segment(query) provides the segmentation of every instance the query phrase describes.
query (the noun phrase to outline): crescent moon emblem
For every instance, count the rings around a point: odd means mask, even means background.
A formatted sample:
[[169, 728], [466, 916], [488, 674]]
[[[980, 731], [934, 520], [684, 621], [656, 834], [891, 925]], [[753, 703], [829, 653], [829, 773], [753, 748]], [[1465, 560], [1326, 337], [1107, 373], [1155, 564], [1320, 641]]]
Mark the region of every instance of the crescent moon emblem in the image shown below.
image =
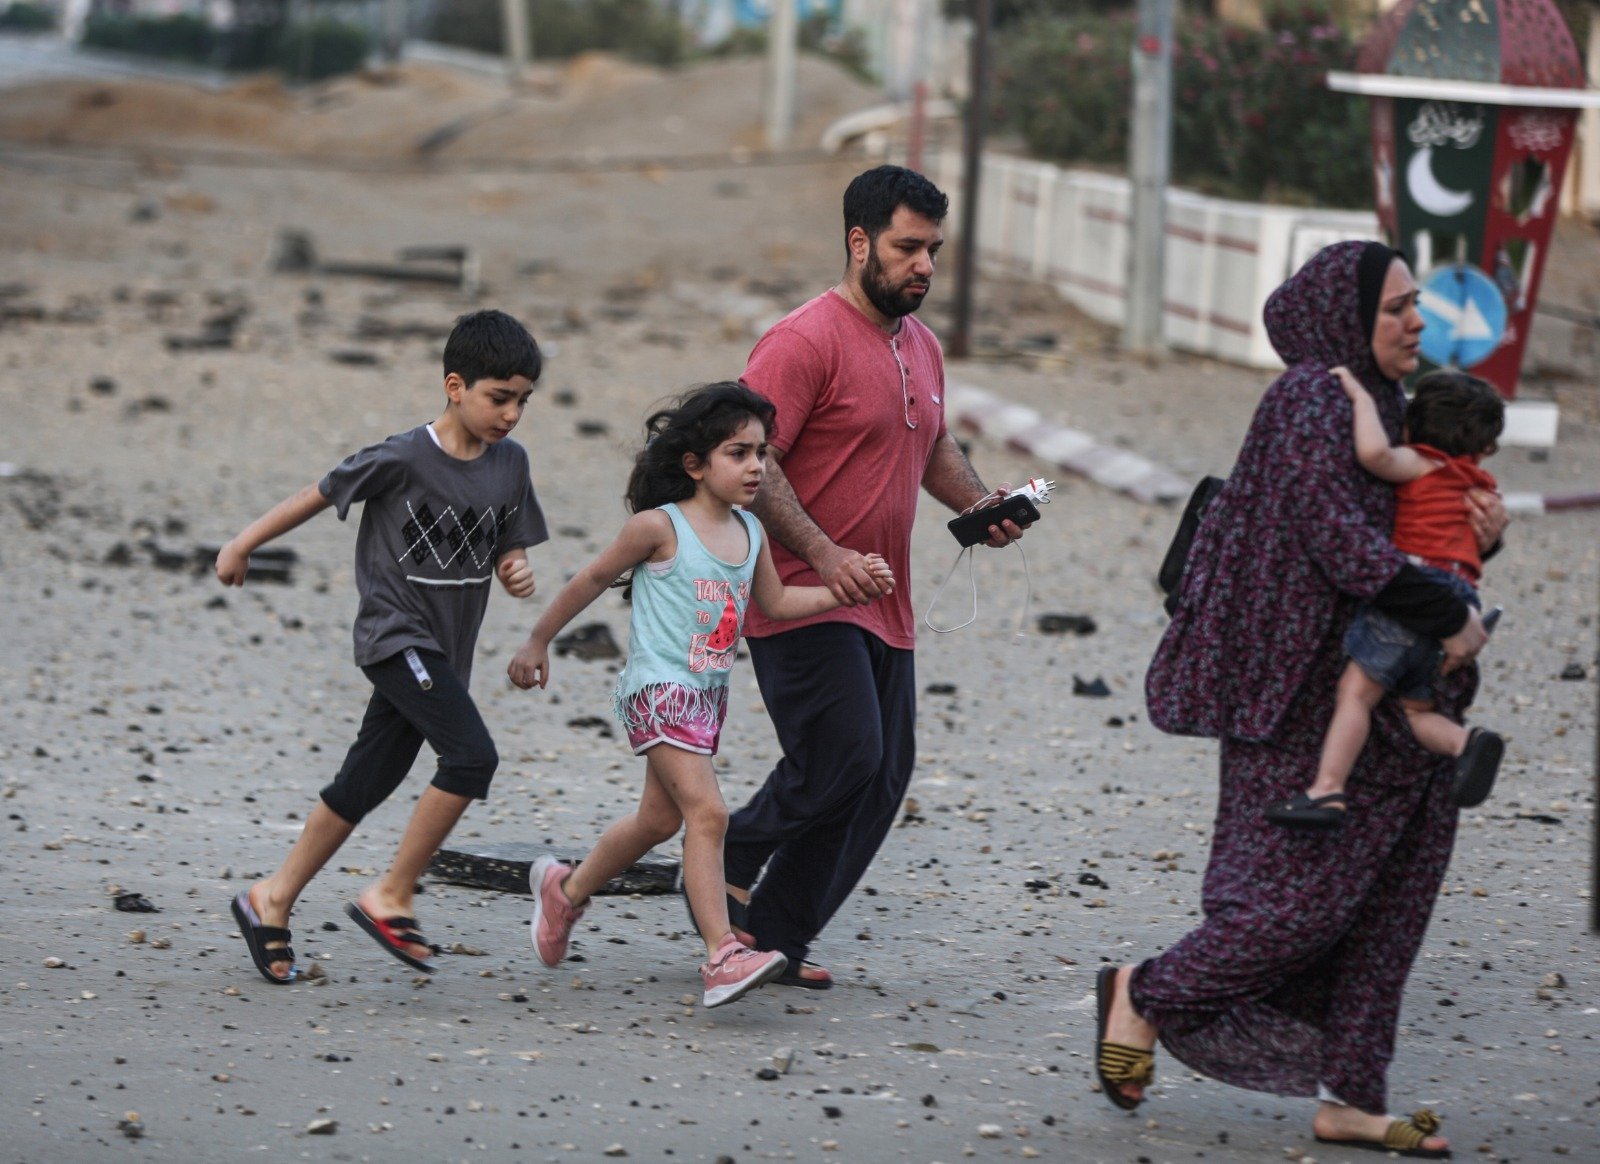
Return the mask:
[[1422, 146], [1412, 155], [1406, 170], [1407, 187], [1417, 205], [1434, 217], [1447, 218], [1459, 215], [1471, 206], [1474, 200], [1474, 193], [1454, 190], [1441, 186], [1432, 172], [1432, 147]]

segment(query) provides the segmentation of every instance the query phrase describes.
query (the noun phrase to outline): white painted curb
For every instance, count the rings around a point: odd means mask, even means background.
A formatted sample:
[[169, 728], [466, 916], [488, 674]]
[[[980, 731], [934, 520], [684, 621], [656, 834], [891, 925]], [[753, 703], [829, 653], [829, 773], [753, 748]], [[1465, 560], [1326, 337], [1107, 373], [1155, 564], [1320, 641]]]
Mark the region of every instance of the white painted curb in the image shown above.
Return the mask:
[[997, 441], [1009, 447], [1044, 460], [1056, 470], [1073, 473], [1146, 503], [1178, 500], [1189, 495], [1193, 484], [1136, 453], [1103, 445], [1083, 431], [1045, 421], [1034, 408], [1010, 403], [987, 391], [965, 384], [947, 383], [945, 406], [947, 424]]

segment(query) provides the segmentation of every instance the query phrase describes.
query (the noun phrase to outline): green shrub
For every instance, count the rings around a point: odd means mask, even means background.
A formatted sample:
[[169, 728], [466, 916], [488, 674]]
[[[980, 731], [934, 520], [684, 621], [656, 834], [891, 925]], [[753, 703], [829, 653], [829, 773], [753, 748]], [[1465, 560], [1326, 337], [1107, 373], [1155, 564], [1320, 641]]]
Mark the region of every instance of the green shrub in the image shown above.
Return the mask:
[[[1180, 20], [1175, 35], [1173, 71], [1173, 179], [1178, 183], [1229, 197], [1353, 207], [1371, 205], [1369, 109], [1366, 100], [1326, 90], [1326, 72], [1353, 67], [1357, 45], [1332, 21], [1326, 0], [1301, 0], [1270, 8], [1267, 28], [1258, 31], [1199, 17]], [[1061, 160], [1123, 167], [1127, 160], [1134, 22], [1131, 12], [1116, 15], [1025, 19], [996, 37], [995, 124], [1017, 130], [1035, 155]]]
[[285, 76], [299, 80], [313, 81], [356, 71], [363, 67], [370, 51], [369, 39], [365, 30], [358, 26], [330, 19], [318, 19], [285, 30], [276, 45], [276, 65]]
[[194, 62], [234, 70], [276, 68], [291, 79], [316, 80], [361, 69], [369, 53], [369, 38], [363, 27], [321, 18], [290, 29], [278, 21], [265, 20], [226, 31], [213, 30], [203, 18], [186, 15], [156, 18], [95, 15], [86, 22], [83, 43], [89, 46], [141, 55]]
[[235, 0], [235, 22], [231, 27], [214, 30], [215, 42], [212, 61], [218, 68], [243, 71], [276, 69], [279, 45], [287, 23], [288, 0]]
[[[992, 0], [992, 28], [999, 29], [1038, 17], [1070, 17], [1124, 10], [1132, 6], [1133, 0]], [[954, 20], [975, 18], [973, 0], [943, 0], [942, 8], [945, 18]]]
[[503, 54], [503, 29], [500, 0], [441, 0], [432, 10], [432, 19], [426, 33], [428, 40], [491, 54]]
[[[835, 29], [833, 20], [827, 12], [817, 11], [800, 20], [798, 32], [799, 50], [826, 58], [864, 82], [875, 83], [877, 79], [870, 67], [870, 53], [861, 30], [854, 28]], [[721, 58], [764, 55], [769, 47], [766, 26], [736, 27], [724, 40], [709, 50], [708, 55]]]
[[19, 2], [0, 12], [0, 30], [25, 33], [52, 31], [56, 26], [56, 16], [53, 10], [40, 5]]
[[[673, 12], [655, 0], [526, 0], [533, 54], [540, 59], [565, 59], [586, 51], [603, 50], [661, 66], [679, 64], [689, 55], [690, 37]], [[499, 0], [445, 0], [436, 9], [428, 35], [436, 41], [496, 54], [503, 52], [503, 27]]]
[[200, 63], [209, 60], [214, 41], [212, 30], [202, 17], [184, 14], [158, 18], [105, 15], [92, 16], [86, 21], [82, 40], [84, 45], [140, 55]]

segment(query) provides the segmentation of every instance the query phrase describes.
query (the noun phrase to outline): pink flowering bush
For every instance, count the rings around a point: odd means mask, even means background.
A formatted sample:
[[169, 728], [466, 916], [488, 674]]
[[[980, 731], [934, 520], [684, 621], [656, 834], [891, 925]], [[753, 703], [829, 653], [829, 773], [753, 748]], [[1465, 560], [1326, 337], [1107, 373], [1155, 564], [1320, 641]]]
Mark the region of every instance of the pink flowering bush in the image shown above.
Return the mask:
[[[1369, 113], [1365, 99], [1329, 91], [1324, 84], [1328, 70], [1353, 68], [1357, 45], [1332, 19], [1326, 0], [1287, 0], [1268, 11], [1268, 28], [1257, 31], [1201, 16], [1180, 16], [1175, 38], [1173, 68], [1173, 178], [1176, 183], [1235, 198], [1354, 207], [1371, 205]], [[1035, 17], [1004, 28], [997, 37], [993, 117], [997, 126], [1017, 131], [1034, 154], [1066, 162], [1126, 166], [1132, 89], [1130, 64], [1137, 27], [1131, 11], [1107, 16]]]

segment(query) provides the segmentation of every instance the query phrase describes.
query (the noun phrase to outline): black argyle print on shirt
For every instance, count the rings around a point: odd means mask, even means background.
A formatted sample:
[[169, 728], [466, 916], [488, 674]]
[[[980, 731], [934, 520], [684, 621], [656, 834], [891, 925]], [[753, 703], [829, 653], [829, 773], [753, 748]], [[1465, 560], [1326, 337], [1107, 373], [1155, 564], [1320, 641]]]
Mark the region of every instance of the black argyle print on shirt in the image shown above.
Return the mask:
[[401, 527], [407, 546], [407, 555], [419, 566], [432, 557], [441, 570], [468, 564], [477, 569], [488, 568], [494, 561], [497, 546], [514, 509], [503, 504], [497, 513], [487, 510], [480, 515], [470, 506], [457, 515], [451, 505], [446, 507], [443, 515], [436, 517], [428, 505], [424, 502]]

